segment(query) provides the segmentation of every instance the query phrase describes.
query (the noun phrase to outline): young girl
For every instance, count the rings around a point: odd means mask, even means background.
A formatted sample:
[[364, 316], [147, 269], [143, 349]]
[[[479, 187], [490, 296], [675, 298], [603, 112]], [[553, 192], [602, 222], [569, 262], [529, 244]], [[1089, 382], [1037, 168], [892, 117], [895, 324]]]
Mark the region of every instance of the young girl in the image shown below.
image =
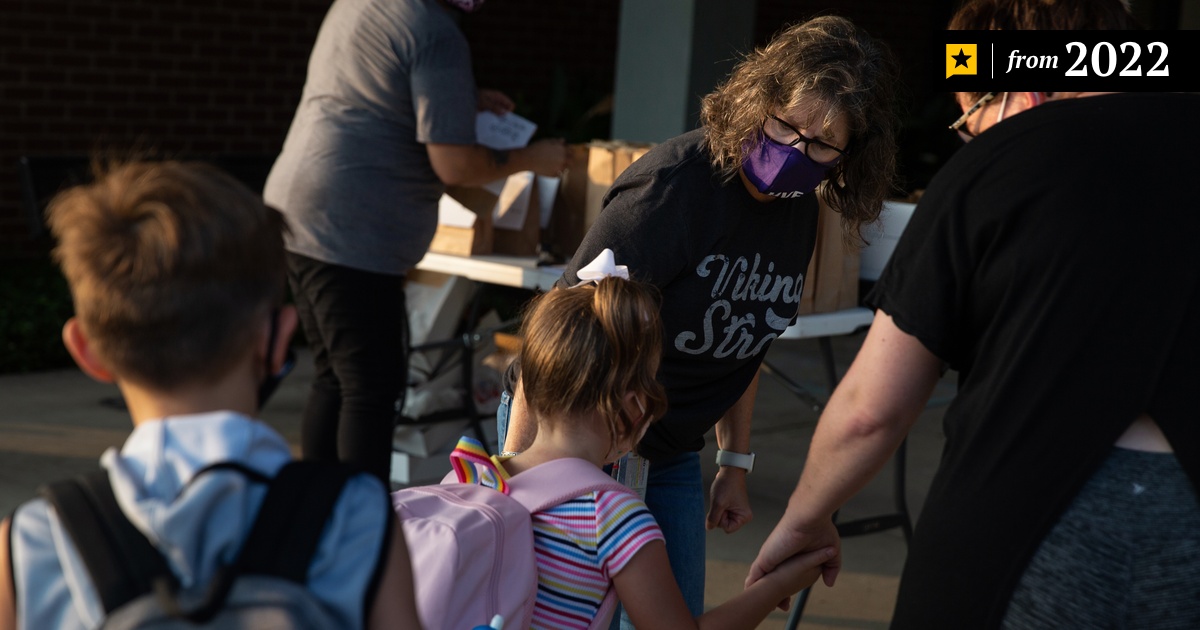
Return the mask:
[[[537, 423], [536, 439], [526, 451], [500, 461], [505, 473], [512, 476], [558, 458], [580, 458], [602, 468], [631, 450], [654, 418], [661, 417], [666, 408], [665, 390], [655, 379], [661, 353], [659, 305], [651, 287], [617, 277], [604, 277], [594, 283], [548, 292], [535, 302], [524, 318], [520, 368], [524, 399]], [[611, 585], [638, 630], [694, 628], [754, 628], [783, 600], [816, 580], [820, 565], [834, 555], [831, 548], [795, 557], [749, 589], [704, 615], [693, 619], [671, 572], [661, 531], [643, 502], [629, 492], [592, 492], [533, 516], [539, 580], [533, 627], [537, 629], [587, 628]]]

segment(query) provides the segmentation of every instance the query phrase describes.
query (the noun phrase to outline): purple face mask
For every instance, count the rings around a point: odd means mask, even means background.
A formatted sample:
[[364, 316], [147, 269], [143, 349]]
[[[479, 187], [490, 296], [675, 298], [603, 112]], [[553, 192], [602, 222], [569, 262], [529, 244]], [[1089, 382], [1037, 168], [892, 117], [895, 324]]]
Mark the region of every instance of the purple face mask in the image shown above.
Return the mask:
[[822, 165], [812, 160], [799, 149], [774, 142], [764, 137], [760, 137], [757, 146], [748, 147], [743, 165], [743, 170], [746, 176], [759, 192], [781, 198], [792, 198], [812, 193], [825, 178], [833, 165]]

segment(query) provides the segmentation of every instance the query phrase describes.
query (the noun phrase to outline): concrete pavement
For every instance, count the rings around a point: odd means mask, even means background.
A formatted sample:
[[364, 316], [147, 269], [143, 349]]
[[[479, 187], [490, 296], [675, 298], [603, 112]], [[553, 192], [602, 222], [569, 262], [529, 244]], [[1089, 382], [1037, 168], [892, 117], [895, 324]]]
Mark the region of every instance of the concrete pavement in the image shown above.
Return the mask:
[[[118, 395], [115, 387], [92, 382], [76, 369], [0, 377], [0, 513], [7, 514], [19, 503], [34, 495], [38, 483], [94, 469], [104, 449], [122, 444], [131, 427], [127, 414], [104, 402]], [[708, 533], [707, 603], [712, 606], [738, 591], [759, 546], [781, 515], [801, 469], [818, 416], [772, 376], [762, 376], [751, 440], [757, 457], [755, 470], [748, 478], [755, 519], [733, 536], [717, 531]], [[844, 571], [833, 589], [818, 585], [812, 592], [801, 627], [810, 629], [887, 628], [905, 555], [905, 543], [899, 530], [891, 530], [844, 540]], [[942, 447], [941, 418], [944, 406], [934, 405], [923, 414], [909, 437], [908, 500], [914, 519], [918, 513]], [[298, 442], [300, 413], [312, 373], [307, 353], [301, 353], [297, 369], [286, 379], [263, 411], [262, 418], [281, 432], [294, 446]], [[808, 384], [823, 399], [826, 395], [817, 342], [809, 340], [776, 342], [768, 358], [782, 371]], [[841, 512], [845, 520], [892, 511], [891, 465]], [[835, 339], [834, 347], [842, 373], [861, 344], [863, 334]], [[715, 473], [715, 445], [711, 439], [702, 456], [707, 483]], [[953, 395], [953, 374], [941, 381], [933, 397], [944, 402]], [[760, 628], [784, 628], [786, 613], [776, 612]]]

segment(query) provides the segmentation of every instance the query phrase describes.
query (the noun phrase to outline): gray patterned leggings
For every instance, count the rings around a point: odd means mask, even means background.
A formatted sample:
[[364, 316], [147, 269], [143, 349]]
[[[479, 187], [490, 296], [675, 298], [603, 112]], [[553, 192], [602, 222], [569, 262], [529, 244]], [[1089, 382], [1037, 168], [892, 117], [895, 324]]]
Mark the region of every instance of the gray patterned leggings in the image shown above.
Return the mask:
[[1172, 454], [1149, 453], [1116, 448], [1094, 476], [1091, 478], [1041, 544], [1021, 578], [1009, 604], [1002, 627], [1008, 630], [1022, 630], [1047, 628], [1200, 629], [1200, 506], [1195, 489]]

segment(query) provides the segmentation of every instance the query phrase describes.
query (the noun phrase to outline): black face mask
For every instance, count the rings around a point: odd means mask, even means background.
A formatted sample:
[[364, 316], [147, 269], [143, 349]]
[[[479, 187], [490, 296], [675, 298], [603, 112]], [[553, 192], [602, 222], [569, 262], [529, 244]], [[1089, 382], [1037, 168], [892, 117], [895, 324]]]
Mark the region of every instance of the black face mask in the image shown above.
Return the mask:
[[267, 375], [260, 384], [257, 395], [257, 406], [260, 410], [282, 381], [292, 370], [295, 364], [295, 355], [291, 348], [288, 348], [283, 364], [277, 372], [271, 372], [271, 357], [278, 333], [278, 318], [280, 310], [276, 307], [271, 313], [267, 355], [266, 360]]

